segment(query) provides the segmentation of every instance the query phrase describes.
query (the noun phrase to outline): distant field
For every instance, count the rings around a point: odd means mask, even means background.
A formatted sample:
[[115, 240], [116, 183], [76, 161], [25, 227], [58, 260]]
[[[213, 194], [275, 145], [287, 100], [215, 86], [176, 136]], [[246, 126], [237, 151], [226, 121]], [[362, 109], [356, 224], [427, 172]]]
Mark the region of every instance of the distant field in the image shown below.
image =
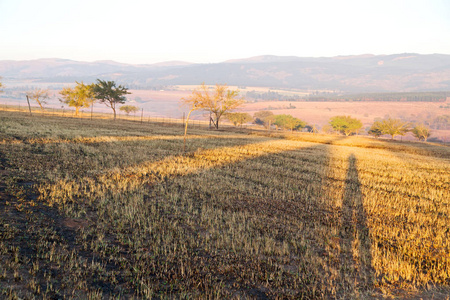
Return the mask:
[[[394, 118], [403, 118], [422, 121], [435, 118], [441, 115], [450, 115], [450, 103], [424, 102], [309, 102], [283, 101], [259, 101], [245, 104], [241, 110], [253, 115], [257, 110], [269, 109], [275, 114], [289, 114], [299, 118], [310, 124], [315, 124], [320, 128], [329, 122], [331, 117], [339, 115], [348, 115], [360, 119], [366, 128], [370, 126], [376, 118], [383, 118], [388, 115]], [[128, 97], [128, 104], [134, 105], [144, 110], [144, 117], [165, 117], [182, 119], [182, 117], [189, 109], [180, 105], [180, 99], [189, 97], [196, 86], [176, 86], [169, 90], [130, 90], [131, 93]], [[0, 105], [20, 105], [24, 112], [27, 108], [26, 99], [14, 99], [2, 98]], [[445, 142], [450, 142], [450, 130], [433, 130], [431, 138], [435, 138]], [[61, 104], [58, 99], [58, 90], [52, 90], [48, 108], [61, 108]], [[111, 113], [111, 109], [101, 104], [95, 104], [94, 112]], [[209, 116], [201, 112], [194, 112], [192, 118], [198, 120], [207, 120]], [[268, 88], [247, 87], [240, 91], [253, 90], [260, 92], [267, 92]], [[282, 90], [269, 90], [283, 94], [288, 92]], [[305, 94], [300, 91], [288, 91], [291, 93]], [[404, 139], [415, 140], [410, 134]], [[81, 110], [89, 114], [90, 108]], [[231, 86], [233, 90], [239, 87]]]
[[[275, 114], [289, 114], [299, 118], [310, 124], [316, 124], [322, 126], [328, 123], [333, 116], [342, 115], [349, 115], [362, 121], [364, 128], [368, 127], [373, 123], [375, 118], [383, 118], [387, 116], [394, 118], [404, 118], [408, 120], [420, 120], [422, 121], [445, 114], [450, 115], [450, 108], [441, 108], [444, 103], [420, 102], [312, 102], [267, 101], [246, 104], [243, 110], [251, 114], [257, 111], [269, 108]], [[450, 142], [450, 130], [432, 130], [432, 136], [446, 142]], [[295, 106], [295, 109], [288, 109], [289, 105]]]
[[304, 134], [272, 135], [190, 129], [187, 143], [187, 153], [182, 153], [183, 138], [181, 126], [121, 121], [62, 118], [0, 111], [0, 295], [4, 298], [71, 298], [80, 299], [123, 298], [250, 298], [359, 299], [388, 297], [449, 299], [450, 292], [450, 147], [426, 143], [392, 142], [365, 138]]
[[[278, 93], [286, 95], [294, 95], [305, 96], [310, 94], [311, 93], [303, 90], [289, 89], [280, 89], [265, 87], [254, 87], [248, 86], [242, 87], [236, 86], [232, 86], [228, 85], [229, 88], [234, 90], [238, 90], [242, 93], [244, 93], [250, 91], [254, 91], [260, 93], [270, 92], [269, 91]], [[191, 91], [199, 87], [197, 86], [199, 85], [178, 85], [173, 87], [177, 90], [182, 91]]]

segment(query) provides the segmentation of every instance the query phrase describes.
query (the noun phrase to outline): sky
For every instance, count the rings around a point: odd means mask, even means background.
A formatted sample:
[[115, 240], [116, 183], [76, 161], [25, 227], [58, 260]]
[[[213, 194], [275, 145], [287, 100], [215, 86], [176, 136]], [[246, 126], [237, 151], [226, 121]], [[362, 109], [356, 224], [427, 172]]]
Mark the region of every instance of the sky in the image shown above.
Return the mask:
[[169, 61], [183, 61], [195, 63], [213, 63], [262, 55], [313, 57], [328, 57], [342, 55], [416, 53], [425, 54], [439, 53], [450, 54], [450, 0], [276, 0], [228, 0], [224, 1], [208, 0], [129, 0], [125, 1], [103, 0], [0, 0], [0, 60], [26, 60], [44, 58], [60, 58], [84, 61], [112, 60], [123, 63], [148, 64]]

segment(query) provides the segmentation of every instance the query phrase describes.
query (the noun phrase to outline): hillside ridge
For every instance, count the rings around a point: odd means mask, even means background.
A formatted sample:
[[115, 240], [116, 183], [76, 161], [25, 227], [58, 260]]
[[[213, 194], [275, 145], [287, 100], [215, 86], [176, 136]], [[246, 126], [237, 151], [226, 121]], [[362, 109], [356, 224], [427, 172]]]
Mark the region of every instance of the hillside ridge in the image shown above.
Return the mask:
[[442, 54], [430, 54], [402, 53], [400, 54], [378, 55], [369, 54], [328, 57], [305, 57], [264, 55], [240, 59], [233, 59], [218, 63], [202, 64], [177, 61], [171, 61], [152, 64], [128, 64], [112, 61], [102, 61], [86, 62], [55, 58], [20, 61], [4, 60], [0, 62], [0, 76], [7, 80], [17, 81], [24, 80], [63, 83], [83, 80], [85, 82], [94, 81], [98, 78], [113, 80], [140, 88], [174, 85], [196, 85], [203, 82], [207, 84], [224, 83], [241, 86], [257, 86], [275, 88], [291, 88], [311, 90], [327, 90], [347, 93], [364, 92], [411, 92], [444, 91], [450, 90], [450, 55]]

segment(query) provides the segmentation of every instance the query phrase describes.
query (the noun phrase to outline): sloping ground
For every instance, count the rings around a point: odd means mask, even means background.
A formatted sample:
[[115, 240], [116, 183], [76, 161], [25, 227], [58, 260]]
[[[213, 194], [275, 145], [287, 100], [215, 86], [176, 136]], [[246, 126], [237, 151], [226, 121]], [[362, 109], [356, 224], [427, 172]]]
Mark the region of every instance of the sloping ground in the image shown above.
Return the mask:
[[224, 131], [190, 130], [187, 154], [180, 153], [183, 144], [182, 127], [101, 120], [79, 120], [50, 117], [43, 118], [0, 112], [0, 167], [0, 292], [2, 296], [28, 298], [131, 298], [188, 298], [380, 298], [389, 295], [413, 299], [424, 295], [444, 299], [449, 295], [450, 277], [450, 198], [449, 147], [419, 143], [391, 143], [367, 139], [330, 136], [298, 136], [293, 139], [242, 134]]

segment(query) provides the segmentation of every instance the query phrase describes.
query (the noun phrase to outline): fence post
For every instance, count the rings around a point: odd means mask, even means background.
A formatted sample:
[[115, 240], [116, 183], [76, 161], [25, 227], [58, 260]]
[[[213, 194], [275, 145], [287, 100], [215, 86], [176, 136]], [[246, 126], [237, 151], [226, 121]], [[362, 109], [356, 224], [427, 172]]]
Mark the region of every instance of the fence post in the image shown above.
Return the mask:
[[30, 104], [29, 97], [30, 96], [26, 95], [27, 100], [30, 114], [31, 117], [32, 115], [31, 107]]

